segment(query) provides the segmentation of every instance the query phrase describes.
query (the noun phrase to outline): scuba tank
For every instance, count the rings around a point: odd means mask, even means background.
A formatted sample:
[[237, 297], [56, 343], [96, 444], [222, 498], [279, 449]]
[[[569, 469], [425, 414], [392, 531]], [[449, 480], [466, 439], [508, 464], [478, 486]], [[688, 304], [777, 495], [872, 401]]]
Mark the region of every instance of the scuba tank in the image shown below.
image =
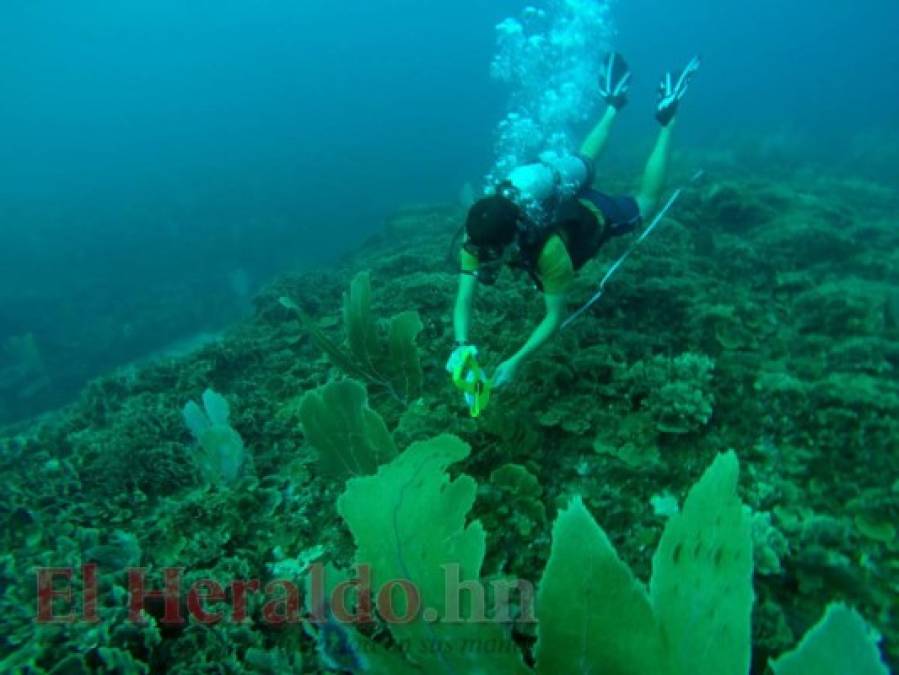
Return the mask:
[[[530, 212], [536, 209], [545, 210], [548, 204], [554, 205], [575, 195], [589, 183], [590, 179], [589, 163], [582, 157], [569, 154], [560, 155], [554, 152], [545, 152], [539, 156], [539, 161], [518, 167], [511, 172], [508, 180], [517, 192], [522, 206]], [[534, 218], [539, 221], [543, 218]]]

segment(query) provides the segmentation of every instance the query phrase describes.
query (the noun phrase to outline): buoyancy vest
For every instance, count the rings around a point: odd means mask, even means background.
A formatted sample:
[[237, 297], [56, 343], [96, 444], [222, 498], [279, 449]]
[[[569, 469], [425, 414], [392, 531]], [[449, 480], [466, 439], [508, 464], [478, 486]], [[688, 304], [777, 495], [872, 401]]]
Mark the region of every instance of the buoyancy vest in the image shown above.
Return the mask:
[[542, 291], [543, 285], [538, 273], [538, 261], [545, 245], [553, 235], [558, 235], [562, 240], [570, 258], [574, 270], [578, 270], [598, 252], [609, 236], [608, 228], [601, 217], [596, 214], [601, 211], [596, 203], [596, 211], [584, 204], [582, 199], [594, 204], [592, 190], [586, 190], [579, 197], [567, 199], [557, 206], [547, 226], [534, 225], [520, 229], [517, 236], [518, 253], [511, 265], [525, 270], [538, 288]]

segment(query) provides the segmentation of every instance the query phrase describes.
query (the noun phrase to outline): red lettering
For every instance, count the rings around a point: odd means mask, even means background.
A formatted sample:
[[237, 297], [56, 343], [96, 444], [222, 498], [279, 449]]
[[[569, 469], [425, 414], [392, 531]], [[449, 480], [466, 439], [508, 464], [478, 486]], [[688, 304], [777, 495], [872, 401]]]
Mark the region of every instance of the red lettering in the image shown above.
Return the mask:
[[307, 584], [307, 593], [309, 620], [312, 623], [324, 623], [328, 620], [325, 614], [325, 590], [326, 586], [325, 571], [324, 565], [320, 562], [315, 562], [310, 565], [310, 575]]
[[180, 610], [180, 583], [184, 568], [166, 568], [164, 571], [165, 591], [145, 591], [144, 580], [147, 568], [128, 568], [128, 585], [130, 598], [129, 605], [129, 619], [136, 623], [145, 623], [142, 615], [146, 598], [159, 599], [164, 599], [164, 615], [159, 623], [174, 625], [180, 625], [185, 622]]
[[[331, 592], [330, 606], [334, 617], [338, 622], [359, 624], [372, 622], [371, 583], [371, 570], [369, 565], [361, 564], [357, 566], [357, 578], [339, 583]], [[356, 615], [352, 614], [349, 609], [352, 603], [348, 601], [347, 594], [352, 590], [356, 590]]]
[[71, 584], [67, 583], [64, 589], [60, 590], [54, 587], [54, 579], [62, 578], [70, 582], [73, 574], [72, 568], [37, 568], [37, 613], [36, 622], [41, 623], [73, 623], [77, 617], [73, 612], [62, 616], [56, 616], [53, 612], [54, 599], [63, 598], [68, 603], [72, 603], [72, 591]]
[[[187, 599], [188, 611], [192, 617], [200, 623], [210, 625], [220, 622], [224, 616], [222, 612], [208, 613], [203, 608], [203, 601], [206, 600], [214, 602], [219, 602], [225, 599], [224, 588], [212, 579], [200, 579], [195, 582], [188, 593], [188, 601]], [[200, 590], [205, 590], [206, 593], [201, 594]]]
[[[416, 617], [421, 607], [421, 600], [417, 588], [410, 581], [403, 579], [387, 581], [379, 590], [377, 597], [377, 609], [387, 623], [404, 624], [412, 622]], [[403, 590], [405, 611], [402, 615], [398, 615], [393, 600], [393, 588], [398, 588]]]
[[82, 592], [83, 600], [82, 617], [85, 622], [96, 623], [100, 621], [97, 608], [98, 589], [97, 572], [97, 565], [93, 563], [82, 565], [82, 578], [83, 588]]
[[260, 588], [260, 584], [259, 580], [254, 579], [246, 581], [240, 580], [233, 581], [231, 585], [232, 593], [232, 621], [238, 623], [243, 622], [247, 620], [247, 590], [254, 592], [258, 592]]
[[299, 589], [293, 584], [283, 580], [276, 580], [267, 584], [265, 589], [266, 595], [273, 595], [279, 587], [285, 591], [281, 597], [272, 598], [263, 606], [263, 615], [268, 624], [279, 625], [287, 623], [300, 623], [300, 611], [301, 606]]

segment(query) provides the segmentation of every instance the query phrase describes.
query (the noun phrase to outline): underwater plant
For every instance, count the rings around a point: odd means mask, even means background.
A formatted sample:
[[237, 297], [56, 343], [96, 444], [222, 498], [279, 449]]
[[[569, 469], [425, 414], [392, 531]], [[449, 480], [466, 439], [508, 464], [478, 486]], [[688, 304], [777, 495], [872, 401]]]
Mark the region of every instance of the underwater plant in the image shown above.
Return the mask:
[[364, 386], [352, 379], [330, 383], [306, 394], [300, 402], [299, 412], [306, 438], [317, 451], [319, 456], [319, 467], [323, 474], [338, 479], [374, 473], [379, 465], [392, 459], [397, 453], [396, 446], [381, 416], [369, 407]]
[[[478, 487], [474, 479], [464, 474], [451, 479], [446, 469], [467, 456], [470, 448], [457, 437], [446, 435], [412, 445], [374, 475], [351, 479], [338, 501], [338, 510], [352, 532], [357, 547], [356, 561], [371, 571], [370, 588], [381, 588], [402, 580], [417, 590], [412, 596], [399, 594], [391, 602], [391, 611], [404, 619], [386, 625], [396, 644], [415, 647], [371, 654], [362, 669], [368, 672], [478, 672], [482, 674], [528, 672], [511, 636], [502, 628], [517, 618], [509, 615], [508, 592], [512, 587], [522, 592], [518, 620], [537, 621], [534, 670], [538, 673], [609, 673], [689, 675], [696, 673], [743, 675], [750, 670], [753, 556], [750, 516], [737, 494], [739, 463], [733, 450], [718, 456], [689, 492], [681, 511], [670, 516], [652, 561], [652, 576], [647, 590], [635, 577], [577, 495], [556, 517], [549, 560], [538, 586], [534, 616], [526, 586], [507, 580], [490, 584], [500, 599], [490, 617], [485, 611], [485, 582], [479, 580], [486, 547], [486, 533], [480, 521], [466, 521]], [[773, 663], [777, 674], [846, 673], [839, 664], [853, 662], [858, 673], [887, 674], [875, 647], [880, 637], [853, 611], [836, 604], [796, 651]], [[465, 590], [464, 597], [454, 604], [448, 585]], [[836, 630], [840, 638], [830, 644], [825, 636]], [[494, 645], [485, 653], [476, 645]]]
[[[418, 364], [438, 364], [453, 338], [447, 318], [454, 278], [442, 261], [458, 210], [421, 206], [404, 210], [387, 237], [374, 238], [343, 267], [287, 275], [259, 293], [256, 313], [201, 350], [148, 363], [98, 380], [71, 407], [0, 437], [5, 554], [0, 559], [0, 598], [4, 615], [0, 654], [1, 672], [241, 672], [346, 672], [395, 673], [474, 672], [530, 672], [534, 665], [564, 673], [566, 649], [609, 673], [613, 657], [638, 674], [625, 649], [631, 634], [649, 640], [633, 648], [644, 652], [660, 629], [655, 596], [663, 588], [651, 555], [689, 489], [722, 448], [739, 449], [740, 502], [750, 509], [753, 591], [751, 648], [743, 625], [733, 623], [735, 655], [751, 649], [753, 672], [806, 673], [884, 673], [868, 621], [883, 633], [882, 659], [899, 664], [895, 603], [899, 554], [896, 439], [899, 435], [899, 341], [876, 284], [860, 295], [858, 278], [890, 285], [899, 236], [892, 211], [869, 199], [848, 224], [832, 225], [815, 215], [847, 187], [797, 181], [777, 188], [782, 218], [719, 229], [722, 217], [703, 199], [685, 198], [678, 216], [622, 272], [611, 299], [582, 317], [477, 421], [462, 412], [451, 384], [432, 381], [408, 407], [360, 372], [354, 385], [344, 367], [362, 369], [349, 341], [341, 296], [358, 269], [386, 282], [368, 310], [371, 330], [358, 330], [381, 377], [387, 376], [388, 317], [415, 307], [429, 336], [411, 343]], [[398, 649], [407, 635], [435, 646], [469, 633], [417, 618], [398, 641], [385, 622], [270, 627], [259, 614], [264, 598], [250, 599], [248, 622], [170, 629], [153, 618], [142, 627], [126, 621], [126, 586], [112, 573], [98, 624], [34, 626], [33, 567], [78, 564], [86, 553], [110, 570], [141, 559], [157, 589], [160, 565], [185, 567], [192, 578], [302, 578], [312, 563], [310, 551], [351, 581], [353, 563], [370, 554], [394, 555], [388, 574], [405, 564], [411, 584], [434, 579], [444, 563], [464, 562], [458, 577], [491, 591], [494, 581], [532, 579], [541, 596], [534, 622], [525, 621], [523, 595], [516, 585], [508, 619], [493, 625], [509, 668], [471, 654], [453, 658]], [[192, 397], [201, 430], [224, 416], [196, 397], [210, 384], [229, 395], [227, 423], [242, 439], [245, 477], [251, 457], [256, 476], [216, 490], [196, 490], [202, 443], [188, 443], [182, 409]], [[520, 287], [484, 288], [481, 336], [487, 366], [539, 308]], [[708, 506], [699, 558], [684, 544], [668, 581], [685, 589], [712, 541], [719, 506]], [[861, 251], [823, 262], [804, 255], [811, 230], [828, 239], [832, 232], [865, 244]], [[771, 181], [740, 179], [729, 201], [768, 203]], [[377, 414], [395, 439], [376, 443], [356, 436]], [[827, 651], [811, 670], [786, 658], [797, 646], [803, 655]], [[308, 329], [278, 298], [302, 298]], [[592, 613], [609, 605], [618, 610], [607, 630]], [[467, 546], [484, 542], [484, 554], [476, 573]], [[677, 538], [658, 552], [659, 564], [672, 564]], [[697, 601], [670, 609], [671, 616], [710, 607]], [[701, 233], [718, 253], [713, 259], [695, 247]], [[337, 358], [319, 358], [324, 342], [309, 338], [317, 329]], [[890, 220], [864, 218], [882, 208]], [[407, 455], [416, 442], [433, 447]], [[313, 421], [303, 426], [302, 401]]]
[[296, 311], [312, 339], [345, 374], [382, 388], [403, 405], [407, 405], [421, 395], [423, 377], [415, 339], [424, 326], [417, 311], [403, 311], [390, 318], [385, 332], [379, 329], [371, 310], [371, 285], [369, 272], [360, 272], [352, 280], [349, 291], [344, 297], [343, 318], [346, 337], [346, 348], [336, 344], [300, 308], [294, 301], [286, 297], [279, 298], [282, 306]]
[[213, 484], [231, 485], [236, 482], [247, 459], [247, 455], [242, 438], [230, 423], [230, 408], [225, 398], [211, 389], [206, 389], [202, 397], [203, 408], [193, 401], [188, 402], [183, 409], [183, 415], [185, 422], [198, 443], [197, 462], [206, 480]]

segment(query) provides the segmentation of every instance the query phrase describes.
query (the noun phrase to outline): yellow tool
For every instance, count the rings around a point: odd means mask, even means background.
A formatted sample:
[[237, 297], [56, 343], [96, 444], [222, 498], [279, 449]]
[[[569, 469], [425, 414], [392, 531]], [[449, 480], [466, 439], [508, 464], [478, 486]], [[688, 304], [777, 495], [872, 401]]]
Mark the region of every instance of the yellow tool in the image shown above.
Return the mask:
[[452, 376], [454, 384], [463, 394], [467, 405], [473, 418], [477, 418], [487, 406], [490, 398], [491, 388], [491, 381], [484, 373], [477, 362], [475, 350], [467, 350], [459, 361], [453, 371]]

